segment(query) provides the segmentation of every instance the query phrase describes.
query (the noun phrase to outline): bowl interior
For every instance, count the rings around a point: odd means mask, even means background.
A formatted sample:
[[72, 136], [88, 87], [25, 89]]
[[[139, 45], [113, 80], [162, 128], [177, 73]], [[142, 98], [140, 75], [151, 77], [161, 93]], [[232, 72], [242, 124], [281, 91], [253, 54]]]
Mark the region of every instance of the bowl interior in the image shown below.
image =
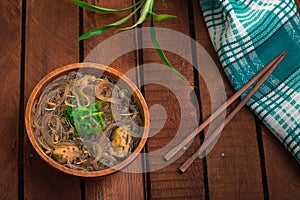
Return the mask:
[[[32, 92], [30, 96], [26, 107], [25, 118], [25, 124], [28, 136], [31, 143], [36, 151], [42, 159], [55, 168], [65, 173], [77, 176], [84, 177], [98, 177], [110, 174], [122, 169], [135, 159], [138, 154], [142, 149], [145, 145], [149, 130], [149, 124], [150, 122], [148, 108], [146, 103], [142, 95], [134, 83], [124, 75], [118, 71], [106, 66], [100, 64], [90, 63], [77, 63], [69, 65], [57, 69], [51, 72], [42, 79], [35, 87]], [[65, 74], [68, 74], [74, 71], [78, 71], [90, 74], [96, 75], [103, 74], [124, 85], [133, 96], [141, 114], [143, 130], [142, 136], [138, 144], [132, 153], [124, 160], [120, 162], [114, 166], [109, 168], [97, 171], [82, 171], [69, 168], [62, 165], [55, 161], [49, 156], [48, 156], [40, 146], [35, 135], [33, 131], [32, 126], [33, 107], [36, 100], [38, 100], [44, 88], [51, 82], [57, 78]]]

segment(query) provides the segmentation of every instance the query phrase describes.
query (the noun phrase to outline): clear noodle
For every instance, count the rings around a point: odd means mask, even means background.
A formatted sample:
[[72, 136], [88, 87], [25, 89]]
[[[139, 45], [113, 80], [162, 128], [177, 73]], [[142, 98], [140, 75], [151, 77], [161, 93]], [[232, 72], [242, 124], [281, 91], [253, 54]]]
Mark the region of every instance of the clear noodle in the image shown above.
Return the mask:
[[142, 126], [142, 122], [138, 106], [137, 106], [133, 97], [129, 96], [129, 93], [124, 86], [116, 85], [115, 81], [110, 78], [105, 76], [99, 77], [89, 74], [72, 72], [56, 79], [45, 87], [37, 102], [34, 104], [32, 120], [32, 126], [35, 136], [45, 153], [57, 162], [65, 166], [76, 170], [85, 171], [93, 171], [102, 170], [113, 166], [127, 158], [136, 147], [139, 141], [139, 137], [143, 132], [136, 127]]

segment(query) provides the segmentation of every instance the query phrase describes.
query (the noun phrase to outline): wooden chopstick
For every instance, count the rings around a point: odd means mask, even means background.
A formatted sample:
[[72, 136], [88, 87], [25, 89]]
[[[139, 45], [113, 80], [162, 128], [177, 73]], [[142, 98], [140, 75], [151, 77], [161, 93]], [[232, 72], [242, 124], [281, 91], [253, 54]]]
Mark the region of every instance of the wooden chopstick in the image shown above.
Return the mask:
[[203, 144], [189, 159], [184, 162], [179, 169], [181, 172], [185, 172], [188, 168], [198, 156], [202, 154], [208, 146], [209, 145], [213, 142], [222, 130], [234, 117], [242, 108], [247, 102], [256, 92], [261, 86], [268, 78], [273, 72], [277, 67], [283, 59], [287, 53], [285, 51], [276, 61], [272, 66], [247, 94], [237, 106], [228, 116], [225, 120], [224, 125], [225, 126], [219, 126]]
[[[184, 148], [186, 144], [187, 144], [194, 139], [194, 137], [206, 127], [214, 120], [230, 105], [236, 100], [252, 85], [261, 77], [271, 68], [275, 66], [275, 68], [276, 68], [288, 52], [283, 52], [273, 60], [259, 72], [246, 84], [232, 96], [220, 107], [209, 117], [193, 132], [180, 143], [176, 146], [171, 149], [164, 157], [166, 160], [170, 160], [177, 152]], [[254, 91], [253, 95], [256, 92]]]

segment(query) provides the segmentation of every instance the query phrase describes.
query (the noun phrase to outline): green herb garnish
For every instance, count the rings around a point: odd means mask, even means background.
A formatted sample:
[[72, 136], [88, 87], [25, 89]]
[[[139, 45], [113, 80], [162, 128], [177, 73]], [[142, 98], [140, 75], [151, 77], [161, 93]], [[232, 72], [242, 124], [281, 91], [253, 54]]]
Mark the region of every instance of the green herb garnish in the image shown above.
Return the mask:
[[76, 107], [74, 108], [70, 106], [69, 105], [66, 112], [66, 116], [72, 125], [74, 125], [78, 133], [85, 134], [91, 134], [101, 130], [105, 130], [106, 126], [105, 119], [104, 121], [103, 115], [104, 113], [98, 109], [98, 106], [101, 105], [102, 101], [98, 101], [88, 106], [90, 107]]

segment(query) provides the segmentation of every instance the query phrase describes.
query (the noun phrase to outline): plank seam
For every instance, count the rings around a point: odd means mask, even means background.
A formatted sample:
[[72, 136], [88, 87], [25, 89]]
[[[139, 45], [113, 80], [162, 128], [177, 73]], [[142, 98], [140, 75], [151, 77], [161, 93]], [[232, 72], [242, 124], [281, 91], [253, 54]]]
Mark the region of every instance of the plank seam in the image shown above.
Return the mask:
[[[82, 35], [83, 33], [84, 26], [83, 23], [83, 8], [79, 7], [78, 9], [78, 13], [79, 19], [78, 17], [79, 23], [79, 35], [78, 37]], [[82, 40], [78, 42], [79, 48], [79, 62], [83, 62], [84, 60], [84, 41]], [[85, 190], [85, 181], [86, 180], [82, 179], [80, 181], [80, 188], [81, 196], [81, 200], [85, 200], [85, 195], [86, 197]]]
[[19, 111], [19, 127], [18, 142], [19, 140], [18, 147], [18, 198], [19, 200], [23, 200], [24, 198], [24, 165], [23, 167], [24, 161], [24, 156], [23, 152], [24, 146], [24, 138], [25, 134], [24, 133], [25, 129], [24, 125], [25, 115], [24, 117], [25, 103], [25, 71], [25, 57], [26, 47], [25, 49], [26, 41], [26, 0], [22, 0], [21, 5], [22, 6], [21, 11], [21, 39], [20, 44], [21, 42], [20, 63], [20, 84]]
[[80, 182], [81, 198], [81, 200], [85, 200], [85, 183], [84, 179], [81, 179]]
[[[84, 28], [83, 15], [83, 8], [79, 7], [79, 36], [77, 37], [80, 37], [83, 33]], [[79, 62], [83, 62], [84, 60], [84, 40], [80, 40], [78, 44], [79, 44]]]
[[[194, 67], [193, 69], [194, 81], [194, 85], [199, 87], [200, 83], [198, 72], [197, 57], [197, 49], [195, 44], [192, 40], [196, 40], [196, 36], [194, 19], [194, 15], [193, 4], [192, 0], [188, 0], [189, 27], [190, 31], [191, 43], [192, 63]], [[208, 174], [206, 157], [205, 156], [202, 160], [203, 176], [205, 195], [205, 199], [208, 200], [210, 199], [209, 195]], [[196, 95], [198, 101], [199, 109], [200, 112], [196, 114], [198, 114], [199, 121], [198, 126], [203, 121], [201, 111], [202, 111], [200, 93], [200, 88], [194, 87], [194, 91]], [[200, 144], [201, 146], [204, 140], [204, 131], [203, 131], [199, 134], [200, 140]]]
[[[142, 34], [140, 28], [142, 28], [142, 24], [141, 24], [136, 28], [134, 33], [135, 37], [135, 43], [137, 46], [136, 51], [135, 49], [137, 61], [136, 74], [137, 85], [141, 92], [143, 96], [145, 96], [144, 81], [144, 75], [143, 77], [144, 72], [143, 67], [142, 67], [144, 63], [143, 64], [144, 56], [143, 58], [142, 40], [143, 42]], [[150, 181], [149, 162], [148, 158], [146, 155], [148, 148], [148, 144], [147, 141], [143, 149], [144, 156], [143, 154], [142, 158], [143, 164], [143, 169], [144, 173], [143, 173], [144, 193], [144, 199], [146, 200], [151, 199], [151, 186]], [[137, 13], [134, 17], [134, 22], [136, 22], [139, 17], [140, 13]], [[132, 4], [134, 4], [138, 2], [137, 0], [132, 0]]]
[[267, 178], [266, 168], [265, 161], [264, 148], [262, 134], [261, 127], [262, 125], [259, 119], [256, 116], [255, 120], [256, 124], [256, 129], [257, 139], [259, 155], [261, 171], [262, 180], [262, 184], [264, 196], [264, 199], [267, 200], [269, 199], [268, 183]]

